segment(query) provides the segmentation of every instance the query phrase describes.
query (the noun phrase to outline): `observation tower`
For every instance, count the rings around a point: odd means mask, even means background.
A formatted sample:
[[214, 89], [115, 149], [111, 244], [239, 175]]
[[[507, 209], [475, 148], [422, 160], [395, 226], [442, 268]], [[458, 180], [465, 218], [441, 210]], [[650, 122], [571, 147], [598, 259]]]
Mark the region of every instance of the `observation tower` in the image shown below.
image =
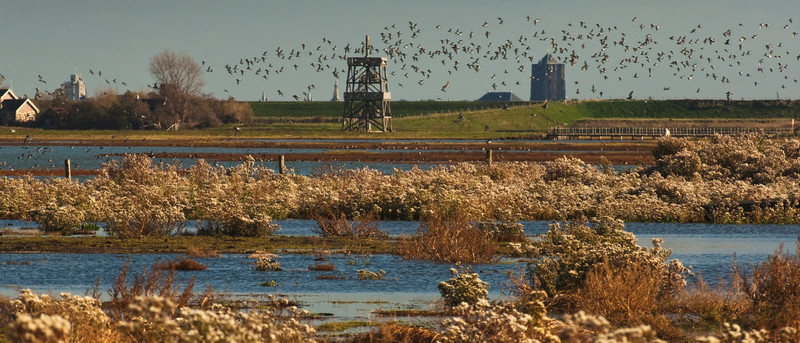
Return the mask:
[[348, 71], [344, 98], [344, 109], [342, 117], [342, 131], [373, 131], [383, 132], [392, 131], [392, 120], [390, 106], [390, 95], [386, 70], [387, 58], [383, 57], [368, 57], [371, 48], [369, 36], [366, 36], [364, 51], [365, 57], [347, 57]]

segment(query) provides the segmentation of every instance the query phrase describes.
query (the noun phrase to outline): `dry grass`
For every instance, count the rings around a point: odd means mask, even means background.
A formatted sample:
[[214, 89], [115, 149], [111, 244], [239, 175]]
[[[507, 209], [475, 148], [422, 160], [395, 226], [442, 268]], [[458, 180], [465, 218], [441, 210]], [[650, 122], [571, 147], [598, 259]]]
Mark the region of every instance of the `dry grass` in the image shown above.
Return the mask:
[[349, 343], [381, 343], [385, 342], [414, 343], [429, 343], [441, 341], [442, 337], [439, 333], [426, 328], [417, 326], [401, 325], [393, 323], [380, 325], [376, 331], [356, 335], [345, 341]]
[[316, 233], [322, 236], [336, 236], [359, 237], [386, 237], [387, 233], [378, 228], [377, 214], [369, 214], [353, 221], [349, 220], [346, 215], [342, 212], [337, 213], [329, 209], [313, 215], [313, 219], [317, 222], [317, 228], [312, 230]]
[[589, 272], [582, 287], [577, 292], [575, 298], [577, 307], [591, 314], [601, 315], [613, 323], [630, 325], [643, 323], [645, 319], [653, 315], [659, 306], [659, 291], [665, 281], [661, 270], [642, 263], [633, 263], [624, 267], [614, 267], [606, 260], [602, 265]]
[[106, 312], [113, 321], [125, 320], [129, 320], [130, 313], [129, 305], [134, 301], [137, 296], [144, 296], [157, 295], [168, 299], [172, 301], [180, 308], [187, 306], [193, 295], [192, 291], [196, 278], [190, 280], [181, 292], [174, 283], [174, 269], [165, 270], [161, 269], [145, 267], [140, 274], [134, 274], [134, 279], [129, 285], [128, 281], [129, 267], [129, 259], [122, 268], [108, 293], [111, 299], [106, 304]]
[[734, 278], [727, 284], [721, 284], [713, 289], [700, 277], [693, 283], [692, 287], [688, 288], [678, 296], [677, 303], [681, 313], [695, 315], [710, 326], [720, 326], [725, 323], [739, 323], [745, 320], [748, 314], [752, 309], [752, 304], [749, 300], [741, 287], [741, 280], [738, 273], [734, 273]]
[[188, 246], [187, 249], [187, 253], [190, 257], [197, 258], [213, 258], [220, 257], [220, 254], [213, 248], [206, 247]]
[[798, 240], [795, 255], [784, 251], [782, 244], [773, 255], [768, 256], [765, 262], [757, 264], [749, 276], [743, 276], [743, 285], [744, 291], [753, 304], [753, 313], [757, 326], [772, 328], [773, 329], [800, 324], [800, 256], [800, 240]]
[[427, 216], [422, 220], [421, 225], [416, 234], [399, 242], [397, 252], [401, 256], [406, 259], [418, 259], [438, 261], [453, 263], [487, 263], [496, 261], [495, 253], [498, 245], [490, 233], [476, 228], [469, 220], [467, 216], [457, 214], [446, 216], [442, 215], [437, 212]]
[[153, 269], [162, 270], [169, 270], [192, 271], [198, 271], [207, 269], [207, 266], [197, 261], [186, 257], [176, 258], [176, 259], [172, 261], [158, 261], [153, 265]]

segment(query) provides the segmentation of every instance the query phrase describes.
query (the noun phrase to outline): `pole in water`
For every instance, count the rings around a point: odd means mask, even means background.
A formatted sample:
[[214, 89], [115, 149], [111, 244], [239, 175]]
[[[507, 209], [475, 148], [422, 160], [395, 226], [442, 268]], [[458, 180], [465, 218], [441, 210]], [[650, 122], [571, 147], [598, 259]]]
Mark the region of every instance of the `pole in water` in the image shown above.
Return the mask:
[[492, 163], [492, 149], [487, 149], [486, 152], [486, 160], [488, 165], [491, 165]]
[[279, 160], [279, 170], [280, 174], [284, 174], [286, 173], [285, 162], [285, 157], [284, 155], [280, 155]]
[[65, 177], [70, 180], [71, 180], [71, 170], [70, 159], [65, 159]]

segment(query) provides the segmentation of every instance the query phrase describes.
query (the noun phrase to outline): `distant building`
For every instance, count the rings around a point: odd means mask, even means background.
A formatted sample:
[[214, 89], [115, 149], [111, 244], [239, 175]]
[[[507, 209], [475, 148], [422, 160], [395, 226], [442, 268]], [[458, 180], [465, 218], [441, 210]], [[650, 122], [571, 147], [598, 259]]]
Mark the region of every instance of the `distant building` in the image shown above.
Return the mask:
[[31, 100], [27, 98], [18, 98], [10, 89], [2, 88], [0, 91], [0, 121], [5, 124], [13, 122], [23, 122], [36, 120], [39, 110]]
[[17, 98], [17, 96], [10, 89], [6, 88], [0, 88], [0, 103], [1, 103], [6, 100], [18, 99]]
[[338, 80], [335, 80], [334, 91], [333, 96], [331, 100], [332, 102], [336, 102], [341, 101], [341, 99], [339, 95], [339, 91]]
[[84, 100], [86, 97], [86, 84], [81, 78], [80, 74], [72, 74], [70, 77], [70, 81], [65, 82], [63, 85], [65, 89], [66, 93], [67, 100], [73, 101], [76, 100]]
[[556, 61], [550, 54], [546, 54], [537, 64], [533, 64], [531, 68], [531, 101], [538, 101], [553, 100], [560, 101], [566, 99], [565, 80], [565, 65]]
[[509, 91], [510, 92], [487, 92], [485, 95], [478, 99], [478, 101], [504, 101], [519, 102], [523, 100]]

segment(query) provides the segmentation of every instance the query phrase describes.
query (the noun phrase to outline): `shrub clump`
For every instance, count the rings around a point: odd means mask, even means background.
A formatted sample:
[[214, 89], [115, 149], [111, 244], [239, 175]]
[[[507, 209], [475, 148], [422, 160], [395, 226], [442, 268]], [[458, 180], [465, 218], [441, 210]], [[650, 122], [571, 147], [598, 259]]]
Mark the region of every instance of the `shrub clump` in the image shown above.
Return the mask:
[[473, 305], [463, 303], [452, 309], [457, 317], [443, 321], [444, 329], [442, 333], [446, 342], [560, 342], [557, 336], [551, 334], [550, 319], [546, 317], [544, 306], [539, 302], [541, 311], [534, 313], [525, 313], [518, 311], [513, 303], [490, 303], [485, 299], [481, 299]]
[[357, 279], [362, 280], [382, 280], [384, 277], [386, 273], [384, 270], [380, 270], [376, 273], [371, 271], [367, 269], [361, 269], [357, 270]]
[[16, 315], [9, 337], [12, 341], [27, 342], [104, 342], [115, 341], [118, 337], [111, 320], [102, 310], [100, 301], [95, 298], [86, 296], [73, 296], [69, 293], [62, 293], [60, 298], [52, 298], [47, 295], [35, 295], [28, 289], [22, 289], [17, 298], [10, 302], [12, 308]]
[[119, 330], [136, 342], [219, 342], [224, 341], [243, 342], [247, 341], [268, 342], [314, 342], [315, 328], [299, 322], [308, 312], [287, 306], [285, 315], [269, 311], [258, 312], [234, 311], [218, 305], [209, 310], [202, 310], [178, 307], [168, 299], [155, 296], [149, 297], [138, 297], [131, 305], [132, 319], [122, 321], [118, 324]]
[[460, 271], [453, 268], [450, 269], [452, 276], [450, 280], [440, 282], [438, 286], [439, 291], [444, 300], [445, 305], [452, 307], [465, 303], [469, 305], [474, 305], [479, 301], [488, 297], [488, 283], [480, 279], [479, 274], [471, 271], [469, 267]]
[[467, 216], [457, 214], [446, 216], [436, 211], [424, 218], [416, 234], [400, 241], [397, 250], [399, 255], [406, 259], [421, 259], [454, 263], [486, 263], [495, 261], [496, 255], [497, 243], [489, 232], [477, 229]]
[[60, 206], [52, 202], [29, 212], [30, 218], [38, 223], [41, 230], [47, 233], [60, 232], [66, 235], [72, 234], [80, 228], [82, 223], [85, 219], [84, 211], [80, 210], [72, 205], [68, 204]]
[[314, 219], [317, 223], [317, 228], [311, 230], [322, 236], [366, 237], [375, 237], [377, 238], [389, 236], [386, 232], [379, 229], [378, 222], [375, 214], [368, 214], [351, 222], [343, 212], [335, 213], [331, 210], [327, 210], [322, 214], [314, 214]]
[[271, 217], [265, 213], [258, 213], [254, 214], [244, 213], [231, 213], [229, 212], [216, 219], [201, 222], [197, 232], [198, 235], [213, 236], [225, 235], [235, 237], [247, 237], [264, 238], [272, 235], [276, 232], [280, 230], [280, 226], [274, 223]]
[[[647, 301], [655, 301], [650, 296], [666, 301], [685, 285], [687, 276], [691, 275], [690, 270], [674, 259], [666, 263], [672, 251], [661, 248], [661, 239], [654, 239], [653, 243], [654, 247], [649, 249], [637, 245], [637, 240], [633, 234], [624, 230], [624, 225], [622, 221], [609, 218], [599, 218], [591, 221], [588, 226], [586, 222], [576, 221], [567, 223], [564, 228], [558, 223], [552, 224], [549, 231], [542, 236], [541, 240], [530, 244], [522, 250], [533, 260], [528, 266], [529, 282], [537, 288], [544, 290], [550, 298], [552, 305], [574, 308], [576, 304], [576, 295], [580, 289], [588, 290], [587, 279], [591, 274], [592, 286], [608, 286], [602, 281], [614, 281], [622, 287], [631, 279], [640, 282], [654, 282], [653, 287], [644, 290], [648, 296]], [[631, 270], [636, 271], [631, 276]], [[590, 295], [588, 291], [582, 294]]]
[[269, 256], [260, 256], [256, 257], [252, 264], [251, 269], [258, 271], [282, 271], [280, 263], [275, 257]]
[[490, 233], [494, 240], [501, 242], [524, 242], [528, 240], [523, 230], [523, 225], [519, 223], [502, 221], [485, 221], [481, 222], [476, 222], [476, 229]]
[[154, 269], [161, 270], [170, 270], [193, 271], [197, 271], [206, 270], [207, 266], [193, 259], [185, 257], [181, 257], [171, 261], [157, 261], [153, 266]]
[[798, 239], [796, 252], [794, 255], [784, 251], [782, 246], [773, 254], [768, 256], [766, 261], [758, 264], [754, 267], [751, 274], [742, 278], [744, 291], [753, 304], [756, 324], [765, 327], [776, 329], [796, 323], [800, 318], [800, 242]]

